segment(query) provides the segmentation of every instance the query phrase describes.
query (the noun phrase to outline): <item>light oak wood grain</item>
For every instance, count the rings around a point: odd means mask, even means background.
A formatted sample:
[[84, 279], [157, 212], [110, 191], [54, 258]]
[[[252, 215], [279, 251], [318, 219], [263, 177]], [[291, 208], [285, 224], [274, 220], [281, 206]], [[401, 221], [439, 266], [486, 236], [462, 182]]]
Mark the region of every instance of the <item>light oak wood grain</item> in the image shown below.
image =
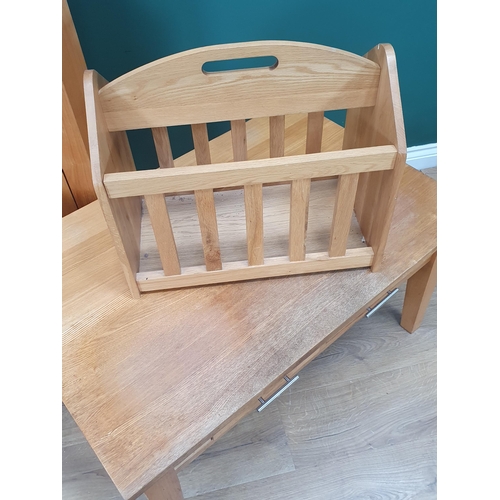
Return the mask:
[[162, 272], [156, 271], [137, 273], [137, 283], [141, 291], [151, 291], [165, 289], [180, 288], [225, 282], [230, 282], [269, 277], [270, 273], [274, 277], [353, 268], [369, 267], [373, 259], [373, 251], [370, 247], [347, 250], [345, 256], [335, 257], [330, 258], [326, 252], [315, 254], [305, 254], [302, 260], [293, 261], [287, 257], [277, 257], [265, 259], [262, 265], [247, 266], [247, 261], [240, 261], [224, 263], [222, 269], [204, 273], [203, 267], [195, 266], [182, 269], [182, 275], [165, 276]]
[[188, 169], [166, 169], [108, 174], [104, 175], [104, 183], [110, 198], [115, 198], [153, 194], [185, 192], [204, 189], [213, 189], [219, 187], [234, 187], [260, 183], [264, 184], [283, 181], [291, 181], [309, 178], [331, 177], [337, 175], [392, 169], [396, 151], [393, 146], [380, 146], [353, 150], [326, 152], [300, 156], [252, 160], [236, 163], [227, 163], [199, 166]]
[[[261, 159], [270, 157], [270, 126], [268, 117], [262, 117], [249, 120], [245, 123], [247, 142], [247, 155], [248, 159]], [[213, 163], [228, 163], [234, 161], [234, 154], [232, 146], [232, 134], [223, 134], [210, 141], [211, 147], [211, 158]], [[289, 156], [296, 154], [304, 154], [300, 149], [300, 145], [304, 138], [294, 134], [293, 141], [289, 145], [287, 142], [285, 153]], [[175, 166], [191, 166], [196, 164], [195, 152], [193, 150], [174, 160]], [[306, 115], [302, 114], [295, 114], [293, 115], [287, 115], [284, 120], [286, 128], [290, 129], [297, 124], [302, 131], [302, 121]], [[329, 144], [331, 150], [332, 142], [335, 143], [340, 139], [334, 136], [333, 142], [331, 138]], [[335, 134], [331, 127], [328, 127], [329, 132]], [[329, 121], [325, 119], [325, 127], [327, 126], [326, 122]], [[335, 149], [342, 149], [338, 147]]]
[[[246, 465], [240, 468], [235, 460], [231, 480], [237, 482], [228, 487], [226, 470], [232, 459], [223, 457], [225, 449], [229, 454], [248, 439], [241, 442], [237, 428], [252, 423], [253, 417], [249, 415], [235, 430], [234, 438], [230, 432], [214, 445], [214, 454], [208, 459], [202, 455], [204, 476], [196, 483], [197, 461], [179, 474], [188, 478], [185, 491], [191, 496], [192, 488], [202, 487], [212, 491], [199, 496], [200, 500], [241, 498], [252, 500], [259, 498], [287, 498], [300, 500], [313, 494], [322, 499], [334, 493], [336, 498], [346, 500], [354, 494], [363, 497], [376, 495], [391, 498], [436, 498], [435, 470], [435, 440], [422, 434], [412, 441], [387, 442], [388, 446], [371, 448], [368, 441], [354, 451], [349, 440], [344, 439], [335, 450], [342, 460], [329, 459], [331, 448], [323, 447], [323, 460], [316, 453], [308, 454], [319, 466], [309, 466], [265, 479], [266, 456], [270, 456], [269, 470], [273, 470], [276, 455], [271, 453], [246, 456], [239, 454], [239, 462]], [[354, 382], [358, 390], [353, 392], [350, 401], [362, 405], [366, 397], [364, 381], [370, 383], [374, 373], [406, 372], [416, 387], [427, 387], [435, 395], [435, 379], [419, 376], [427, 371], [406, 369], [435, 359], [436, 339], [436, 300], [434, 294], [417, 336], [403, 335], [397, 325], [403, 303], [404, 288], [371, 318], [358, 321], [349, 332], [335, 342], [300, 373], [300, 385], [294, 384], [288, 392], [293, 397], [308, 393], [313, 397], [317, 388], [331, 398], [335, 391]], [[69, 236], [63, 239], [63, 261], [65, 273], [63, 292], [64, 344], [77, 341], [76, 335], [95, 323], [96, 312], [102, 323], [104, 302], [106, 311], [129, 307], [130, 302], [118, 262], [112, 257], [114, 251], [104, 222], [95, 205], [68, 216], [63, 224], [65, 234]], [[389, 243], [389, 263], [407, 248], [408, 237], [418, 247], [425, 235], [435, 238], [435, 212], [418, 215], [422, 205], [429, 202], [435, 194], [435, 183], [425, 183], [417, 189], [424, 176], [408, 167], [400, 189], [417, 196], [399, 197]], [[77, 455], [89, 453], [80, 448], [69, 462], [63, 461], [63, 499], [94, 499], [109, 500], [121, 497], [103, 469], [88, 471], [92, 466], [87, 458], [78, 464]], [[387, 400], [387, 408], [394, 408], [387, 426], [380, 426], [381, 430], [405, 428], [407, 417], [417, 422], [419, 412], [428, 413], [432, 398], [424, 404], [415, 404], [412, 412], [407, 411], [408, 398]], [[84, 438], [76, 429], [63, 425], [63, 444], [81, 444]], [[386, 397], [397, 394], [398, 385], [407, 383], [403, 377], [392, 377], [385, 380]], [[315, 432], [316, 412], [308, 412], [300, 424]], [[284, 394], [269, 410], [288, 408]], [[368, 429], [373, 423], [373, 413], [359, 413]], [[97, 295], [90, 285], [98, 279], [102, 282]], [[96, 245], [108, 248], [107, 253], [95, 255]], [[312, 276], [296, 278], [305, 288]], [[75, 423], [63, 409], [63, 422]], [[262, 429], [257, 425], [255, 439], [262, 435]], [[173, 301], [179, 299], [178, 292], [170, 292]], [[418, 426], [411, 425], [408, 431], [418, 433]], [[185, 290], [191, 300], [198, 300], [197, 296]], [[344, 444], [350, 447], [342, 456], [341, 449]], [[94, 264], [103, 260], [103, 254], [105, 259], [101, 268]], [[341, 406], [333, 405], [332, 410], [342, 410]], [[212, 476], [210, 485], [203, 477]], [[408, 234], [408, 227], [413, 227], [412, 236]], [[148, 302], [154, 296], [144, 296]], [[348, 271], [351, 278], [356, 271]], [[70, 278], [75, 273], [74, 285]], [[356, 435], [360, 428], [351, 430]], [[396, 410], [402, 402], [401, 412]], [[122, 294], [115, 294], [118, 287]], [[308, 443], [313, 446], [317, 439]], [[77, 329], [67, 327], [78, 325]]]
[[243, 161], [247, 160], [247, 149], [246, 128], [246, 124], [245, 120], [236, 120], [231, 122], [231, 134], [233, 150], [233, 157], [234, 161]]
[[[243, 189], [233, 190], [214, 193], [217, 215], [220, 247], [226, 262], [242, 261], [248, 258], [248, 252], [244, 196]], [[263, 189], [263, 223], [265, 258], [287, 256], [289, 247], [290, 188], [286, 185], [266, 185]], [[204, 261], [194, 196], [186, 193], [167, 197], [170, 215], [182, 268], [203, 265]], [[311, 193], [309, 206], [308, 241], [308, 253], [326, 252], [331, 224], [336, 192], [336, 180], [314, 180], [311, 185]], [[147, 212], [144, 208], [142, 219], [140, 272], [161, 270], [161, 264]], [[287, 155], [305, 152], [307, 115], [294, 116], [286, 116]], [[246, 123], [250, 159], [266, 156], [266, 147], [261, 147], [269, 130], [268, 119], [254, 119]], [[329, 120], [324, 120], [324, 148], [335, 151], [341, 148], [342, 138], [338, 133], [341, 128]], [[232, 160], [232, 147], [230, 134], [223, 134], [212, 141], [212, 156], [216, 155], [219, 160]], [[348, 248], [357, 248], [366, 246], [355, 217], [353, 215], [348, 240]], [[175, 160], [177, 166], [189, 166], [196, 163], [193, 151]], [[267, 135], [267, 149], [269, 145], [269, 136]]]
[[159, 168], [170, 168], [174, 167], [174, 162], [172, 154], [169, 136], [166, 127], [159, 127], [157, 128], [152, 128], [152, 133], [155, 146], [159, 162]]
[[181, 272], [176, 246], [166, 203], [163, 195], [148, 195], [144, 197], [159, 253], [160, 258], [165, 275], [175, 275]]
[[62, 173], [62, 213], [63, 217], [76, 210], [77, 206], [63, 172]]
[[[83, 75], [87, 67], [74, 24], [67, 0], [62, 0], [62, 66], [61, 64], [63, 86], [69, 106], [74, 117], [75, 123], [78, 129], [78, 137], [80, 138], [87, 156], [87, 161], [85, 164], [88, 168], [88, 160], [89, 150], [85, 106], [83, 84]], [[90, 176], [88, 185], [91, 189], [92, 184]], [[80, 173], [84, 175], [84, 168]]]
[[[392, 167], [394, 150], [391, 146], [383, 146], [374, 150], [369, 148], [358, 151], [338, 151], [310, 154], [306, 157], [290, 157], [268, 160], [254, 160], [207, 166], [171, 169], [162, 171], [136, 172], [141, 179], [130, 178], [126, 181], [132, 189], [137, 189], [147, 181], [156, 193], [166, 192], [165, 181], [174, 192], [194, 188], [206, 269], [210, 271], [225, 271], [211, 276], [192, 276], [195, 272], [203, 273], [203, 269], [192, 266], [182, 269], [181, 278], [165, 279], [154, 273], [137, 275], [140, 291], [149, 291], [199, 285], [224, 281], [234, 281], [271, 276], [280, 276], [292, 273], [316, 272], [346, 268], [347, 262], [352, 262], [354, 268], [366, 265], [366, 259], [357, 261], [346, 259], [341, 262], [326, 262], [322, 254], [313, 267], [310, 263], [303, 266], [289, 266], [287, 260], [268, 262], [264, 260], [261, 236], [267, 223], [261, 215], [260, 200], [256, 200], [256, 207], [250, 206], [252, 198], [249, 194], [250, 186], [276, 181], [281, 178], [293, 179], [291, 188], [289, 233], [287, 254], [292, 262], [305, 260], [305, 244], [308, 222], [310, 179], [303, 180], [304, 174], [322, 178], [337, 166], [343, 171]], [[223, 269], [222, 264], [216, 206], [213, 197], [212, 188], [222, 185], [235, 187], [243, 182], [247, 193], [245, 197], [245, 213], [250, 215], [247, 225], [247, 261], [252, 265], [264, 265], [268, 268], [249, 271], [241, 269], [241, 258], [236, 256], [233, 247], [225, 254], [224, 261], [230, 266]], [[206, 125], [193, 125], [196, 162], [210, 162], [211, 158]], [[105, 179], [108, 193], [114, 196], [113, 183], [116, 176], [106, 174]], [[156, 253], [146, 249], [142, 243], [141, 254], [151, 263], [150, 255]], [[342, 229], [348, 233], [352, 225], [352, 217], [345, 220]], [[233, 218], [241, 209], [236, 205], [229, 210]], [[330, 232], [330, 221], [322, 228], [326, 235]], [[319, 251], [323, 252], [328, 248], [326, 243]], [[178, 236], [186, 237], [185, 228]], [[236, 153], [243, 157], [243, 147]], [[153, 180], [153, 175], [158, 173], [162, 176]], [[135, 192], [146, 194], [143, 188]], [[180, 237], [176, 237], [177, 243], [182, 245]], [[284, 199], [280, 197], [276, 199], [280, 204]], [[123, 180], [125, 173], [117, 175]], [[185, 243], [184, 248], [194, 248]], [[141, 238], [144, 243], [150, 238]], [[167, 173], [175, 174], [164, 178]], [[275, 162], [271, 167], [267, 162]], [[298, 127], [294, 133], [301, 132]], [[244, 136], [240, 129], [239, 136]]]
[[133, 158], [125, 132], [116, 132], [112, 134], [107, 130], [100, 101], [97, 96], [99, 90], [106, 82], [99, 74], [91, 70], [86, 70], [84, 74], [84, 88], [90, 150], [91, 169], [93, 185], [110, 232], [131, 293], [133, 297], [139, 298], [139, 292], [135, 279], [139, 264], [139, 242], [141, 222], [141, 201], [139, 197], [131, 197], [121, 200], [111, 200], [108, 196], [103, 183], [103, 177], [108, 172], [130, 171], [135, 169]]
[[330, 257], [345, 255], [349, 232], [351, 227], [351, 223], [359, 175], [357, 174], [339, 176], [337, 184], [337, 193], [329, 244], [328, 253]]
[[[244, 194], [244, 190], [239, 190], [214, 193], [218, 222], [220, 247], [226, 263], [246, 260], [248, 256], [247, 234]], [[290, 191], [289, 186], [267, 186], [263, 188], [263, 238], [265, 258], [285, 256], [288, 254], [289, 239]], [[181, 267], [203, 266], [204, 260], [194, 195], [167, 196], [170, 217], [176, 240]], [[329, 236], [335, 202], [337, 180], [312, 181], [309, 208], [310, 213], [307, 240], [309, 253], [325, 252], [328, 248]], [[140, 272], [154, 271], [161, 269], [161, 263], [146, 207], [144, 207], [142, 219]], [[347, 247], [351, 249], [366, 247], [357, 220], [353, 214], [349, 233]]]
[[306, 154], [315, 153], [321, 152], [323, 129], [324, 117], [324, 113], [321, 111], [318, 112], [310, 113], [308, 115], [307, 133], [306, 146]]
[[[365, 239], [369, 242], [373, 240], [372, 236], [373, 224], [376, 214], [376, 204], [379, 203], [381, 196], [381, 187], [384, 179], [380, 172], [373, 172], [374, 175], [371, 175], [365, 179], [361, 176], [365, 184], [364, 188], [365, 197], [363, 201], [363, 205], [364, 209], [361, 216], [364, 222], [364, 231]], [[361, 214], [361, 213], [358, 209], [357, 213]]]
[[[198, 497], [205, 500], [207, 495], [230, 498], [260, 499], [262, 494], [259, 484], [269, 476], [265, 495], [278, 495], [282, 488], [291, 500], [303, 500], [301, 487], [327, 497], [333, 493], [339, 500], [348, 500], [354, 488], [376, 488], [380, 496], [385, 491], [398, 492], [401, 498], [415, 493], [417, 498], [435, 498], [436, 445], [435, 441], [436, 381], [434, 376], [428, 377], [428, 370], [417, 369], [424, 363], [436, 362], [436, 298], [434, 294], [417, 337], [404, 335], [398, 325], [405, 286], [376, 315], [358, 322], [345, 334], [300, 372], [300, 384], [296, 383], [263, 413], [253, 412], [214, 444], [197, 460], [180, 471], [179, 476], [185, 498]], [[77, 450], [69, 462], [63, 458], [63, 500], [86, 498], [108, 500], [120, 498], [106, 472], [98, 473], [99, 464], [95, 458], [96, 471], [88, 472], [90, 448]], [[349, 392], [348, 408], [363, 408], [368, 389], [374, 386], [373, 376], [384, 376], [384, 391], [378, 391], [377, 397], [370, 397], [371, 411], [357, 411], [357, 426], [351, 430], [342, 406], [333, 402], [337, 393], [339, 399]], [[66, 409], [63, 407], [63, 446], [85, 441]], [[371, 430], [389, 435], [387, 441], [358, 440], [358, 433]], [[343, 483], [335, 480], [336, 475], [328, 466], [316, 475], [312, 473], [328, 461], [336, 469], [349, 464], [350, 475], [342, 468]], [[330, 430], [330, 425], [343, 425], [357, 443], [353, 448], [351, 440], [341, 434], [335, 438]], [[425, 397], [414, 402], [398, 396], [400, 386]], [[296, 468], [291, 462], [290, 445], [297, 447], [303, 467]], [[385, 399], [386, 410], [381, 418], [377, 418], [377, 398]], [[292, 435], [300, 440], [285, 439], [280, 413]], [[400, 459], [399, 468], [388, 469], [386, 464]], [[413, 460], [403, 459], [410, 450], [416, 453]], [[329, 419], [323, 403], [324, 396], [330, 410]], [[345, 477], [352, 478], [349, 488], [345, 486]], [[324, 440], [331, 440], [328, 445], [317, 446]], [[398, 372], [399, 377], [383, 375]], [[409, 431], [408, 439], [400, 432]], [[331, 459], [332, 452], [341, 459]], [[428, 474], [418, 474], [419, 467]], [[373, 476], [379, 481], [373, 486]]]
[[[375, 316], [360, 321], [301, 372], [299, 381], [276, 401], [288, 434], [288, 447], [294, 450], [295, 471], [266, 479], [251, 480], [252, 465], [238, 472], [235, 479], [248, 477], [250, 481], [241, 486], [225, 488], [217, 481], [218, 463], [226, 458], [218, 453], [217, 460], [202, 456], [199, 461], [211, 461], [214, 478], [203, 483], [219, 486], [219, 490], [197, 496], [199, 500], [219, 498], [243, 498], [254, 500], [261, 497], [282, 499], [335, 498], [346, 500], [356, 494], [364, 498], [375, 492], [379, 498], [436, 498], [436, 302], [434, 297], [417, 341], [404, 334], [398, 324], [405, 288], [403, 284], [401, 293], [396, 294]], [[197, 474], [197, 461], [182, 472], [190, 479]], [[228, 438], [220, 441], [220, 445], [229, 449], [239, 442]], [[240, 425], [247, 424], [248, 416]], [[409, 453], [414, 454], [412, 459], [408, 460]]]
[[209, 143], [207, 127], [206, 123], [196, 123], [191, 126], [194, 146], [194, 150], [196, 159], [196, 163], [199, 165], [207, 165], [211, 163], [210, 143]]
[[[264, 263], [263, 242], [263, 225], [262, 184], [244, 185], [244, 195], [246, 226], [248, 265], [260, 265]], [[244, 119], [231, 122], [231, 132], [234, 161], [247, 161], [247, 144], [246, 123]]]
[[[62, 165], [64, 174], [69, 185], [73, 193], [73, 197], [77, 206], [82, 207], [96, 199], [96, 195], [92, 184], [87, 137], [87, 131], [82, 137], [80, 124], [75, 113], [79, 111], [79, 105], [74, 110], [67, 92], [66, 87], [63, 82], [62, 89]], [[83, 96], [80, 96], [81, 92], [77, 92], [75, 96], [78, 100], [81, 98], [81, 105], [83, 105]], [[83, 124], [85, 127], [86, 123], [83, 115]], [[80, 80], [79, 86], [83, 86]]]
[[172, 468], [165, 473], [151, 486], [146, 490], [145, 495], [148, 500], [182, 500], [184, 499], [179, 481], [176, 473]]
[[[272, 131], [270, 127], [271, 118], [264, 117], [252, 119], [246, 122], [247, 150], [248, 160], [271, 158], [271, 141]], [[283, 138], [286, 130], [286, 139], [283, 153], [276, 156], [293, 156], [305, 153], [305, 145], [307, 121], [307, 114], [293, 114], [282, 117], [283, 125]], [[211, 158], [213, 163], [228, 163], [233, 161], [232, 134], [223, 134], [210, 141], [211, 147]], [[323, 148], [324, 151], [333, 151], [342, 149], [342, 141], [343, 129], [333, 122], [325, 118], [323, 124], [325, 132]], [[174, 160], [175, 166], [191, 166], [196, 165], [195, 151], [193, 150]]]
[[387, 239], [399, 186], [406, 161], [406, 142], [395, 54], [393, 47], [389, 44], [379, 44], [367, 53], [365, 57], [379, 65], [381, 70], [377, 96], [375, 105], [369, 108], [347, 109], [343, 149], [390, 144], [394, 145], [398, 152], [395, 159], [393, 170], [388, 174], [378, 172], [360, 175], [360, 187], [355, 207], [362, 231], [368, 242], [374, 249], [375, 257], [372, 269], [375, 273], [380, 268]]
[[306, 252], [306, 238], [308, 222], [309, 201], [311, 180], [309, 179], [292, 180], [290, 198], [290, 226], [289, 249], [288, 253], [290, 261], [301, 261], [305, 260]]
[[407, 287], [401, 320], [401, 326], [411, 333], [415, 332], [420, 326], [431, 296], [437, 284], [437, 252], [431, 258], [427, 264], [409, 279]]
[[[366, 58], [334, 48], [299, 42], [271, 41], [258, 41], [199, 48], [169, 56], [132, 71], [111, 82], [100, 93], [109, 130], [123, 130], [185, 124], [247, 119], [264, 116], [271, 116], [368, 106], [372, 106], [375, 102], [380, 71], [379, 66]], [[264, 56], [274, 55], [280, 61], [274, 69], [261, 68], [241, 71], [231, 71], [206, 74], [201, 69], [205, 61]]]
[[245, 405], [257, 405], [262, 391], [280, 378], [318, 346], [327, 337], [358, 314], [362, 315], [373, 300], [424, 264], [436, 249], [435, 210], [435, 182], [407, 167], [401, 186], [402, 192], [413, 194], [399, 198], [387, 247], [386, 263], [379, 274], [362, 270], [255, 281], [144, 295], [139, 302], [129, 297], [105, 222], [97, 205], [91, 205], [63, 219], [64, 234], [70, 235], [63, 256], [63, 399], [102, 463], [125, 498], [135, 498], [171, 465], [180, 462]]
[[195, 190], [195, 198], [201, 233], [206, 269], [208, 271], [213, 271], [222, 269], [221, 255], [220, 248], [217, 221], [216, 211], [213, 193], [212, 189]]
[[[216, 212], [212, 188], [193, 188], [195, 196], [197, 210], [199, 221], [206, 267], [206, 271], [220, 270], [222, 267], [219, 240]], [[206, 123], [192, 125], [193, 140], [195, 149], [196, 160], [198, 165], [207, 165], [211, 163], [210, 148]], [[160, 194], [164, 192], [160, 190]]]
[[62, 1], [62, 136], [62, 169], [74, 202], [73, 204], [69, 201], [68, 192], [63, 190], [63, 216], [95, 200], [97, 195], [94, 190], [90, 171], [89, 148], [83, 87], [83, 74], [86, 69], [86, 65], [72, 17], [66, 0]]
[[[94, 205], [64, 218], [63, 296], [63, 400], [124, 498], [135, 499], [151, 486], [168, 469], [186, 464], [204, 447], [257, 407], [259, 397], [267, 397], [282, 384], [283, 376], [295, 373], [336, 340], [391, 288], [420, 269], [436, 250], [435, 211], [435, 182], [406, 167], [382, 267], [377, 274], [361, 269], [335, 273], [321, 273], [145, 294], [137, 301], [130, 298], [105, 221], [98, 206]], [[249, 162], [269, 156], [269, 120], [263, 119], [261, 130], [250, 122], [246, 124]], [[285, 154], [305, 154], [306, 122], [301, 118], [285, 118]], [[220, 163], [232, 161], [231, 133], [210, 145], [212, 159]], [[338, 150], [342, 140], [341, 128], [333, 125], [324, 126], [322, 148], [329, 154], [329, 144]], [[108, 159], [110, 147], [99, 150], [98, 179], [119, 169]], [[244, 261], [246, 257], [245, 225], [243, 191], [220, 192], [220, 198], [240, 195]], [[288, 186], [263, 186], [263, 211], [266, 218], [267, 190], [290, 192]], [[335, 180], [311, 182], [311, 210], [320, 208], [312, 195], [315, 186]], [[109, 141], [119, 141], [120, 136], [105, 129], [100, 136]], [[229, 233], [234, 231], [233, 218], [220, 225]], [[196, 151], [180, 161], [195, 166]], [[324, 251], [325, 257], [333, 208], [332, 203]], [[172, 207], [171, 213], [174, 235], [177, 228]], [[224, 151], [217, 151], [214, 144], [227, 145]], [[212, 166], [181, 169], [182, 173]], [[162, 169], [160, 173], [164, 176], [175, 169]], [[129, 158], [117, 142], [117, 151]], [[350, 151], [344, 151], [340, 155], [344, 160]], [[305, 162], [314, 157], [316, 153], [304, 157]], [[290, 265], [310, 264], [306, 261]], [[293, 157], [284, 159], [293, 164]]]
[[263, 207], [263, 193], [262, 184], [245, 186], [244, 191], [247, 241], [248, 265], [262, 265], [264, 262], [264, 230]]
[[[390, 45], [379, 45], [363, 57], [319, 45], [281, 41], [263, 41], [203, 47], [164, 58], [130, 72], [107, 84], [102, 83], [92, 99], [99, 99], [101, 126], [109, 133], [151, 126], [161, 167], [174, 166], [166, 126], [190, 123], [193, 135], [195, 166], [184, 159], [177, 163], [193, 167], [189, 169], [160, 168], [154, 171], [131, 172], [127, 165], [119, 171], [102, 171], [107, 199], [168, 195], [174, 197], [194, 192], [206, 271], [222, 271], [223, 261], [239, 262], [233, 254], [221, 255], [216, 205], [213, 191], [243, 188], [247, 231], [247, 261], [251, 267], [266, 265], [263, 249], [264, 229], [263, 186], [290, 184], [290, 211], [288, 257], [293, 262], [305, 260], [311, 179], [333, 178], [340, 175], [375, 174], [361, 179], [360, 191], [370, 203], [361, 200], [365, 208], [357, 206], [365, 239], [370, 244], [375, 241], [372, 270], [376, 271], [381, 262], [405, 156], [404, 133], [394, 52]], [[351, 108], [343, 151], [323, 151], [324, 109]], [[232, 161], [212, 164], [206, 122], [230, 120]], [[342, 190], [335, 213], [338, 235], [332, 226], [329, 249], [331, 258], [342, 256], [350, 227], [350, 199], [343, 191], [347, 179], [338, 185]], [[246, 70], [207, 72], [202, 69], [204, 62], [234, 58], [258, 57], [270, 51], [277, 57], [276, 64], [268, 68], [254, 68]], [[305, 151], [299, 155], [285, 157], [286, 114], [307, 111]], [[269, 159], [256, 158], [253, 150], [249, 159], [247, 119], [269, 117]], [[183, 286], [207, 283], [205, 276], [193, 281], [191, 265]], [[168, 289], [180, 281], [153, 277], [156, 289], [162, 282]], [[218, 279], [242, 279], [225, 269]], [[134, 257], [126, 272], [136, 267], [136, 256], [117, 250], [127, 258]], [[292, 140], [296, 141], [301, 124], [290, 128]], [[385, 175], [380, 171], [391, 170], [397, 166], [398, 173]], [[167, 273], [180, 266], [176, 260]], [[270, 265], [268, 277], [278, 269]], [[331, 270], [330, 264], [316, 271]], [[131, 247], [128, 241], [122, 247]]]
[[270, 156], [271, 158], [284, 156], [285, 152], [285, 115], [280, 115], [278, 116], [272, 116], [269, 118], [270, 138]]

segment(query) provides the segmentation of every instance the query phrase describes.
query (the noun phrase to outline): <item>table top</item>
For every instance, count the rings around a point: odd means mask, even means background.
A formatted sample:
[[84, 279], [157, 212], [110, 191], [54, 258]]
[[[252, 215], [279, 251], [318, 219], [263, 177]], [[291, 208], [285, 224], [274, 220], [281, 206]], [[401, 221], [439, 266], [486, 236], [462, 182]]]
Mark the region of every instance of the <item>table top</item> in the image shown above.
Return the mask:
[[[436, 182], [408, 166], [404, 174], [381, 271], [373, 274], [368, 268], [147, 293], [137, 300], [131, 297], [98, 202], [94, 202], [63, 219], [63, 401], [124, 498], [135, 498], [160, 474], [213, 432], [252, 399], [257, 401], [263, 390], [322, 342], [331, 332], [341, 327], [389, 286], [402, 280], [427, 261], [436, 249]], [[341, 128], [332, 124], [326, 138], [341, 144]]]

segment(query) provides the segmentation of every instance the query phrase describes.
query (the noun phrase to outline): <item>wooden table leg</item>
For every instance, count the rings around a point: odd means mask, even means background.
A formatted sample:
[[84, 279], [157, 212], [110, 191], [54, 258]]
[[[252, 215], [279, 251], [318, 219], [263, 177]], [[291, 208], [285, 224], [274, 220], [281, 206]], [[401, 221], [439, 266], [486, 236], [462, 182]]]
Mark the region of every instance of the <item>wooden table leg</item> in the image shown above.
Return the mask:
[[161, 477], [150, 487], [144, 492], [148, 500], [183, 500], [184, 498], [181, 489], [180, 483], [177, 474], [173, 468], [172, 468]]
[[437, 251], [431, 257], [428, 263], [408, 279], [401, 320], [400, 325], [411, 334], [419, 328], [423, 319], [424, 315], [437, 282]]

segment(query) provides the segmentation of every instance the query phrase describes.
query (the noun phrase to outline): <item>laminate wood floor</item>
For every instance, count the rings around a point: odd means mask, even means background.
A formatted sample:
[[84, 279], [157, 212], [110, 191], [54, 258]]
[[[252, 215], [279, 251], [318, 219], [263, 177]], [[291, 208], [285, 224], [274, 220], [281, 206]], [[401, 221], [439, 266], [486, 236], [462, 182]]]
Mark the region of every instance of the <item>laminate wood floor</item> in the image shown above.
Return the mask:
[[[179, 474], [184, 497], [199, 500], [265, 500], [436, 499], [436, 318], [437, 296], [435, 291], [421, 328], [410, 336], [399, 325], [405, 289], [405, 285], [370, 319], [363, 318], [299, 373], [298, 381], [263, 412], [250, 414]], [[64, 500], [117, 500], [121, 497], [63, 404], [62, 411], [62, 495]], [[437, 179], [437, 169], [424, 170], [427, 175]]]

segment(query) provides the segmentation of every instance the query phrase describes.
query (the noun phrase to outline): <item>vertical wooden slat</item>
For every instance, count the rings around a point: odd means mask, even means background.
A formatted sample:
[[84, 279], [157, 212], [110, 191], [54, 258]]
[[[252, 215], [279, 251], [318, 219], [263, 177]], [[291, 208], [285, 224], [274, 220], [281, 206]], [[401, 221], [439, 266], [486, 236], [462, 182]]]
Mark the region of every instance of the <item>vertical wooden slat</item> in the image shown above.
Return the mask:
[[356, 194], [359, 174], [339, 175], [337, 186], [337, 195], [334, 210], [328, 253], [330, 257], [342, 256], [346, 254], [347, 241], [351, 225], [352, 216]]
[[381, 190], [384, 178], [384, 172], [378, 171], [380, 172], [370, 172], [367, 182], [367, 187], [365, 193], [365, 199], [363, 211], [364, 232], [363, 233], [367, 243], [371, 246], [373, 243], [373, 232], [374, 222], [377, 212], [375, 208], [380, 202]]
[[284, 114], [279, 116], [272, 116], [269, 118], [270, 122], [270, 157], [280, 157], [284, 156], [285, 127], [285, 118]]
[[194, 191], [201, 232], [203, 245], [203, 249], [206, 267], [207, 271], [220, 270], [222, 269], [218, 231], [214, 198], [212, 189]]
[[[280, 115], [276, 116], [269, 116], [270, 138], [270, 157], [280, 157], [284, 156], [285, 148], [285, 115]], [[292, 225], [290, 225], [290, 234], [292, 230]]]
[[247, 147], [246, 128], [246, 124], [245, 120], [236, 120], [231, 122], [231, 135], [232, 139], [233, 155], [234, 161], [247, 161]]
[[250, 266], [255, 265], [260, 265], [264, 263], [263, 238], [263, 195], [262, 184], [244, 186], [244, 193], [246, 220], [247, 242], [248, 263]]
[[196, 160], [198, 165], [210, 164], [211, 160], [210, 149], [208, 137], [207, 126], [204, 122], [200, 124], [195, 124], [191, 125], [194, 145], [195, 149], [195, 154]]
[[[194, 191], [200, 227], [205, 261], [207, 271], [219, 270], [222, 269], [221, 256], [214, 198], [212, 189], [198, 190]], [[209, 164], [211, 163], [210, 151], [206, 124], [192, 124], [192, 130], [196, 160], [198, 165]]]
[[[262, 184], [244, 185], [244, 195], [246, 222], [248, 265], [260, 265], [264, 263], [263, 244], [263, 211]], [[244, 120], [231, 121], [231, 130], [234, 161], [243, 161], [247, 160], [246, 124]]]
[[292, 181], [290, 199], [290, 226], [289, 249], [289, 257], [290, 261], [298, 261], [305, 260], [305, 242], [307, 229], [308, 219], [309, 200], [311, 179], [302, 179], [300, 180]]
[[316, 153], [321, 152], [322, 136], [323, 132], [324, 112], [320, 111], [321, 112], [312, 112], [308, 114], [307, 132], [306, 141], [306, 154], [312, 153]]
[[363, 173], [359, 175], [358, 186], [355, 202], [354, 210], [359, 224], [360, 224], [362, 232], [365, 228], [365, 224], [362, 223], [367, 192], [369, 184], [368, 179], [369, 173]]
[[[305, 260], [305, 240], [307, 231], [310, 187], [311, 179], [302, 179], [300, 180], [292, 181], [290, 195], [290, 219], [289, 242], [289, 257], [290, 261], [298, 261]], [[284, 156], [285, 122], [285, 116], [272, 116], [270, 119], [270, 157], [276, 157]]]
[[[302, 180], [292, 181], [290, 195], [290, 222], [289, 255], [290, 261], [298, 261], [305, 260], [306, 247], [305, 243], [306, 239], [308, 220], [310, 189], [311, 179], [300, 179]], [[308, 118], [306, 142], [306, 154], [321, 152], [321, 147], [323, 124], [323, 112], [308, 113]]]
[[145, 195], [144, 198], [150, 218], [164, 272], [166, 276], [180, 274], [181, 271], [175, 242], [167, 207], [164, 196], [160, 193], [155, 195]]
[[159, 163], [160, 168], [170, 168], [174, 167], [173, 155], [172, 154], [170, 142], [168, 134], [166, 127], [160, 127], [156, 128], [152, 128], [152, 133]]

